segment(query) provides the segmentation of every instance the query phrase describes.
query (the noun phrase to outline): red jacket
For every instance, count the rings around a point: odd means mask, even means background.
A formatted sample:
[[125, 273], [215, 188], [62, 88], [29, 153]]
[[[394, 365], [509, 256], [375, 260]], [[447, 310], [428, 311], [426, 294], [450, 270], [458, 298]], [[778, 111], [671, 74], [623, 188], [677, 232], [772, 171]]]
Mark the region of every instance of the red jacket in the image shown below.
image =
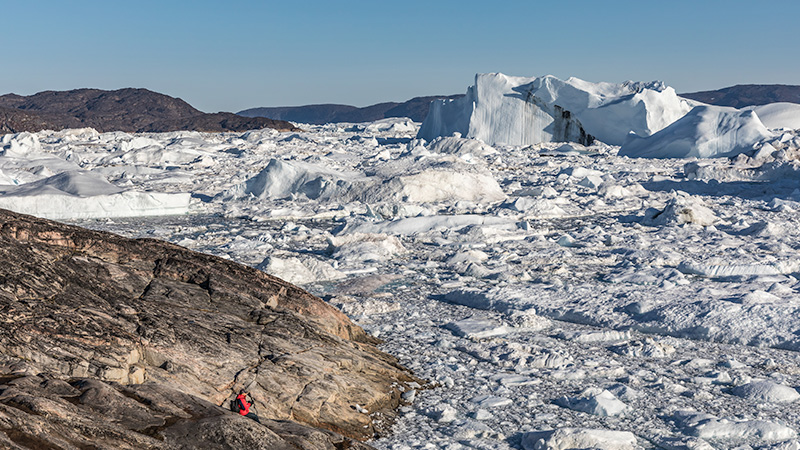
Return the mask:
[[246, 399], [246, 394], [239, 394], [236, 399], [239, 405], [239, 414], [243, 415], [247, 415], [251, 406], [251, 405]]

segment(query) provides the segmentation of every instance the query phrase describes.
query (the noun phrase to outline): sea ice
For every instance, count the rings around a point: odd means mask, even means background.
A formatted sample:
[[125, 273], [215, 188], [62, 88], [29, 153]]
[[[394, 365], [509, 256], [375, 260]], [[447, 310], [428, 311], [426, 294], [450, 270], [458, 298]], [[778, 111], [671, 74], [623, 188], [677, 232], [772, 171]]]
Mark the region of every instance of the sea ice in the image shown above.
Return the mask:
[[310, 257], [283, 257], [275, 255], [271, 255], [259, 264], [258, 269], [294, 284], [304, 284], [321, 281], [329, 281], [344, 278], [346, 275], [332, 267], [329, 263]]
[[737, 396], [758, 402], [784, 403], [797, 401], [800, 397], [800, 393], [794, 388], [769, 381], [755, 381], [742, 385], [736, 387], [732, 389], [731, 393]]
[[485, 319], [471, 318], [455, 322], [451, 322], [447, 326], [455, 335], [472, 339], [483, 339], [505, 335], [511, 332], [510, 328], [503, 324], [491, 320]]
[[730, 445], [750, 441], [763, 444], [778, 441], [783, 441], [795, 438], [798, 434], [791, 428], [774, 422], [762, 420], [735, 420], [721, 419], [712, 415], [690, 411], [677, 411], [671, 416], [678, 428], [682, 429], [684, 433], [711, 441], [722, 441]]
[[657, 212], [652, 216], [647, 218], [644, 222], [649, 225], [681, 225], [687, 223], [693, 223], [702, 226], [709, 226], [718, 220], [713, 211], [703, 204], [702, 200], [696, 198], [689, 195], [680, 195], [671, 199], [662, 211]]
[[618, 416], [627, 413], [630, 409], [627, 405], [615, 397], [612, 393], [607, 390], [596, 388], [590, 388], [585, 390], [576, 397], [562, 397], [554, 401], [557, 405], [574, 410], [601, 416]]
[[345, 235], [333, 236], [329, 238], [330, 249], [332, 256], [338, 260], [350, 263], [361, 263], [387, 260], [399, 254], [406, 252], [405, 248], [397, 237], [384, 234], [349, 233]]
[[513, 401], [509, 398], [505, 397], [489, 395], [483, 395], [472, 398], [470, 401], [476, 404], [481, 408], [494, 408], [512, 405]]
[[632, 433], [625, 431], [617, 431], [602, 429], [576, 428], [560, 428], [551, 431], [529, 432], [524, 434], [522, 438], [522, 445], [525, 450], [559, 450], [582, 449], [617, 450], [634, 450], [638, 448], [636, 436]]

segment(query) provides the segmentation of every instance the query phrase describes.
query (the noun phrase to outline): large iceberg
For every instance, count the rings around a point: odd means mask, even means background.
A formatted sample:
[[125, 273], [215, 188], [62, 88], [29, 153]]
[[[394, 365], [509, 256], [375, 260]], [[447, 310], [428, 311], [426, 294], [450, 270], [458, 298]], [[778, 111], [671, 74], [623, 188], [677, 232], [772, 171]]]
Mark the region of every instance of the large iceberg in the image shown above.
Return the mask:
[[438, 100], [433, 102], [429, 113], [421, 127], [418, 137], [428, 140], [457, 133], [469, 138], [479, 139], [489, 144], [530, 145], [545, 142], [573, 141], [588, 145], [595, 138], [610, 144], [621, 146], [630, 132], [643, 137], [648, 136], [664, 128], [691, 110], [693, 103], [677, 96], [674, 90], [660, 82], [642, 83], [592, 83], [572, 77], [565, 81], [549, 75], [535, 78], [513, 77], [498, 73], [476, 75], [475, 84], [468, 89], [465, 97], [454, 100]]
[[740, 110], [734, 108], [705, 105], [696, 107], [683, 117], [652, 136], [641, 138], [632, 135], [619, 152], [620, 156], [652, 158], [685, 158], [692, 157], [705, 158], [728, 157], [753, 150], [755, 144], [772, 135], [754, 111]]

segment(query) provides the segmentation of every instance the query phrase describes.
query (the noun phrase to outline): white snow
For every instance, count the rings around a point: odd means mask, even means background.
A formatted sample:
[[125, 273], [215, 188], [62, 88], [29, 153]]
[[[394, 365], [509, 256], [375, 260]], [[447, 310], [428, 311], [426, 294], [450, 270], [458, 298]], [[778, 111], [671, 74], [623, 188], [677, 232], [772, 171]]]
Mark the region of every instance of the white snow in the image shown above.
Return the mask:
[[343, 194], [341, 184], [358, 177], [357, 174], [340, 173], [320, 165], [297, 162], [283, 161], [272, 158], [263, 170], [254, 177], [246, 181], [243, 187], [238, 188], [245, 193], [263, 199], [279, 199], [293, 196], [302, 195], [310, 199], [324, 199]]

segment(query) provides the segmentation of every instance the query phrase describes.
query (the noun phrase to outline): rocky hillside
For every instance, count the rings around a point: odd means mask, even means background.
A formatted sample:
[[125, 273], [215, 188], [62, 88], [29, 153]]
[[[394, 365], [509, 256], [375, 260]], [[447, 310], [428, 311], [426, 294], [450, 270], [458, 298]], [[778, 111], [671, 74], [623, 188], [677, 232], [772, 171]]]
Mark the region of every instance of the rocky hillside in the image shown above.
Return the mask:
[[[133, 240], [0, 210], [0, 346], [0, 446], [15, 448], [231, 448], [236, 441], [251, 448], [360, 448], [340, 435], [358, 439], [370, 438], [386, 425], [413, 377], [392, 358], [373, 347], [376, 341], [337, 310], [299, 288], [255, 269], [156, 240]], [[241, 388], [252, 391], [265, 427], [225, 410], [230, 399]]]
[[712, 91], [707, 91], [679, 94], [680, 96], [709, 104], [723, 106], [729, 106], [739, 108], [748, 106], [761, 105], [778, 102], [800, 103], [800, 86], [786, 85], [738, 85]]
[[291, 107], [264, 107], [248, 109], [237, 113], [242, 116], [249, 117], [269, 117], [298, 123], [319, 124], [343, 122], [359, 123], [393, 117], [408, 117], [417, 122], [422, 122], [427, 115], [430, 104], [434, 99], [449, 98], [453, 99], [463, 97], [463, 95], [454, 95], [450, 96], [439, 96], [417, 97], [402, 103], [389, 102], [377, 104], [361, 108], [348, 105], [329, 104], [311, 105]]
[[78, 128], [82, 126], [80, 121], [76, 118], [62, 115], [32, 113], [13, 108], [0, 107], [0, 134], [13, 133], [21, 131], [29, 131], [49, 129]]
[[206, 114], [194, 108], [183, 100], [143, 89], [128, 88], [112, 91], [93, 89], [80, 89], [68, 91], [47, 91], [28, 96], [9, 94], [0, 97], [0, 131], [6, 132], [37, 131], [44, 129], [57, 129], [83, 127], [91, 127], [100, 131], [153, 132], [191, 130], [211, 132], [234, 131], [268, 128], [291, 131], [298, 129], [288, 122], [265, 118], [249, 119], [230, 113]]

